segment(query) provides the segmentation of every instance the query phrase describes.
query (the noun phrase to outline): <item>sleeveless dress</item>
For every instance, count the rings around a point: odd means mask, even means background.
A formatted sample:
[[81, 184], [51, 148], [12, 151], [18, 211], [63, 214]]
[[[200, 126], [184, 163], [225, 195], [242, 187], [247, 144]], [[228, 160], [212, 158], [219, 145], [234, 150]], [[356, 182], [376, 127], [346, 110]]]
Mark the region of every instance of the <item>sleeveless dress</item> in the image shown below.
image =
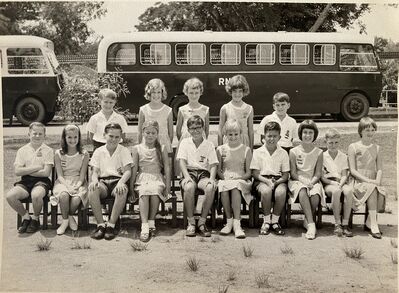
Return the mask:
[[[377, 156], [380, 147], [378, 145], [372, 144], [368, 146], [363, 145], [360, 141], [350, 144], [348, 149], [352, 148], [355, 154], [356, 170], [362, 175], [370, 179], [376, 179], [377, 171]], [[354, 199], [353, 204], [353, 208], [355, 211], [359, 209], [361, 205], [365, 203], [370, 196], [374, 189], [377, 189], [378, 196], [386, 196], [386, 192], [383, 188], [372, 183], [362, 182], [352, 177], [353, 191]]]
[[[242, 130], [242, 143], [247, 146], [251, 145], [250, 144], [249, 134], [248, 129], [248, 118], [253, 111], [253, 107], [250, 105], [243, 102], [243, 104], [239, 107], [234, 106], [231, 101], [221, 107], [225, 109], [226, 115], [226, 121], [230, 119], [235, 119], [240, 123]], [[225, 136], [223, 142], [227, 144], [227, 139]]]
[[241, 144], [235, 148], [230, 148], [227, 143], [218, 147], [218, 150], [221, 156], [223, 167], [222, 173], [223, 172], [225, 179], [218, 181], [218, 193], [231, 190], [236, 189], [240, 190], [245, 201], [248, 206], [253, 198], [251, 194], [252, 183], [251, 180], [235, 179], [235, 178], [243, 176], [245, 173], [245, 163], [247, 154], [250, 149], [246, 145]]
[[307, 190], [309, 197], [318, 193], [321, 198], [321, 205], [326, 207], [325, 195], [324, 190], [321, 183], [317, 182], [310, 191], [306, 184], [310, 182], [314, 174], [318, 158], [321, 153], [322, 155], [322, 150], [316, 147], [314, 147], [312, 151], [308, 152], [304, 152], [301, 145], [289, 150], [294, 153], [296, 158], [296, 165], [298, 177], [299, 180], [294, 180], [290, 179], [288, 182], [288, 187], [291, 193], [289, 201], [291, 204], [295, 203], [301, 189], [304, 188]]
[[[191, 117], [195, 115], [199, 115], [204, 121], [205, 123], [205, 119], [209, 112], [209, 107], [204, 105], [199, 106], [201, 107], [195, 108], [195, 109], [190, 107], [189, 104], [185, 104], [187, 105], [181, 106], [178, 111], [182, 113], [183, 119], [182, 130], [181, 128], [182, 135], [180, 141], [184, 138], [190, 137], [187, 126], [187, 120]], [[203, 132], [204, 136], [205, 138], [205, 132], [204, 134]]]
[[156, 152], [156, 148], [149, 149], [143, 143], [133, 147], [137, 150], [139, 160], [138, 161], [138, 174], [136, 178], [135, 187], [135, 191], [138, 193], [139, 197], [146, 195], [158, 195], [161, 200], [165, 202], [168, 198], [163, 195], [163, 192], [165, 188], [164, 178], [161, 172], [161, 165], [158, 159]]
[[[66, 180], [68, 184], [75, 184], [79, 179], [80, 175], [80, 171], [82, 167], [83, 161], [85, 156], [89, 154], [84, 150], [82, 154], [78, 153], [72, 156], [64, 154], [66, 155], [61, 154], [60, 150], [57, 150], [56, 153], [61, 159], [61, 165], [64, 179]], [[63, 184], [57, 179], [54, 185], [53, 191], [53, 195], [57, 197], [63, 192], [67, 193], [71, 196], [79, 196], [82, 202], [84, 208], [86, 208], [88, 204], [87, 181], [86, 177], [85, 180], [79, 188], [76, 193], [70, 193], [65, 185]]]
[[168, 132], [168, 118], [172, 110], [169, 106], [165, 105], [164, 105], [159, 109], [155, 110], [150, 108], [149, 104], [140, 107], [140, 111], [142, 111], [145, 117], [145, 121], [152, 120], [157, 121], [159, 125], [159, 132], [158, 137], [160, 144], [165, 146], [168, 153], [172, 153], [172, 147], [170, 139]]

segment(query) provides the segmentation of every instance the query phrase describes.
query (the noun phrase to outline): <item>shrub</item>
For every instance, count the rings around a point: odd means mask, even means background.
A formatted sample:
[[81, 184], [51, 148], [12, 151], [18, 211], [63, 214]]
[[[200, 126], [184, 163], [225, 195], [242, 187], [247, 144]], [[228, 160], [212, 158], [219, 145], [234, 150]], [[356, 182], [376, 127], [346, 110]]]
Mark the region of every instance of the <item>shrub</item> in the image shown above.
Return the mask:
[[397, 252], [395, 251], [391, 251], [391, 260], [393, 264], [397, 264], [398, 263], [398, 259]]
[[227, 280], [230, 281], [234, 281], [236, 278], [236, 271], [234, 270], [229, 270], [227, 276]]
[[218, 292], [221, 293], [227, 293], [228, 291], [229, 285], [223, 286], [224, 285], [220, 286], [219, 287]]
[[397, 240], [398, 239], [392, 238], [391, 238], [390, 242], [392, 247], [395, 248], [397, 248], [398, 247]]
[[190, 256], [190, 257], [186, 259], [186, 264], [189, 269], [190, 270], [194, 272], [196, 272], [199, 268], [199, 260], [197, 260], [195, 256]]
[[243, 245], [242, 249], [245, 257], [251, 257], [253, 255], [253, 251], [254, 249], [248, 244], [244, 245]]
[[90, 242], [83, 241], [83, 244], [79, 242], [80, 241], [76, 239], [73, 243], [71, 249], [73, 250], [78, 249], [76, 250], [85, 249], [91, 249], [91, 245]]
[[52, 241], [46, 238], [41, 237], [37, 239], [36, 246], [38, 250], [39, 251], [46, 251], [50, 250], [51, 245]]
[[280, 250], [282, 254], [294, 254], [294, 252], [292, 248], [286, 244], [282, 247], [280, 247]]
[[257, 273], [255, 277], [255, 281], [259, 289], [260, 288], [268, 288], [270, 287], [269, 280], [269, 275], [263, 272], [259, 273]]
[[364, 251], [360, 246], [358, 247], [346, 247], [345, 246], [344, 251], [347, 257], [354, 259], [361, 259], [363, 257]]
[[130, 246], [132, 247], [133, 251], [145, 251], [147, 248], [148, 244], [146, 244], [140, 241], [136, 240], [130, 242]]

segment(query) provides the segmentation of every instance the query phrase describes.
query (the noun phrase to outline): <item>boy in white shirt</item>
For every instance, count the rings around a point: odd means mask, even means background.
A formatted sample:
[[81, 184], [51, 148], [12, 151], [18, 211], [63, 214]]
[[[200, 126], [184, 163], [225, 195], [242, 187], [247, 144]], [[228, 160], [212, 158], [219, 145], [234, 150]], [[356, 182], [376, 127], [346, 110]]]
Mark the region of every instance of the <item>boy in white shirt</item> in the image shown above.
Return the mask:
[[105, 145], [106, 141], [104, 134], [104, 130], [106, 125], [110, 123], [116, 123], [120, 125], [122, 129], [121, 143], [126, 141], [126, 135], [128, 128], [127, 123], [125, 119], [122, 115], [115, 112], [114, 108], [117, 101], [117, 94], [113, 90], [106, 88], [108, 89], [101, 89], [98, 95], [101, 108], [99, 112], [90, 117], [89, 121], [86, 128], [87, 128], [89, 143], [93, 143], [93, 151], [97, 148], [101, 146]]
[[[7, 192], [6, 198], [9, 204], [22, 218], [22, 223], [18, 230], [19, 233], [35, 233], [40, 227], [39, 217], [43, 204], [43, 199], [52, 187], [51, 181], [49, 177], [51, 175], [52, 167], [54, 164], [54, 150], [44, 143], [45, 135], [45, 126], [39, 122], [32, 122], [29, 127], [29, 134], [30, 142], [19, 149], [16, 156], [14, 166], [16, 175], [21, 176], [21, 180], [15, 183], [13, 188]], [[30, 196], [32, 199], [33, 213], [32, 218], [20, 201]]]
[[209, 141], [203, 137], [204, 126], [204, 122], [199, 115], [194, 115], [187, 120], [187, 127], [191, 137], [183, 139], [180, 144], [176, 158], [179, 162], [183, 177], [181, 184], [184, 191], [184, 205], [187, 212], [188, 224], [186, 232], [186, 236], [191, 237], [195, 236], [196, 229], [194, 215], [195, 192], [197, 188], [203, 190], [205, 195], [201, 216], [198, 222], [198, 226], [201, 236], [210, 237], [211, 235], [205, 224], [207, 215], [212, 206], [214, 199], [214, 195], [216, 187], [216, 179], [218, 161], [214, 145]]
[[[120, 125], [116, 123], [111, 123], [106, 126], [104, 135], [106, 139], [106, 145], [100, 147], [95, 150], [92, 156], [90, 163], [93, 169], [88, 195], [90, 204], [97, 222], [97, 228], [91, 237], [98, 240], [103, 238], [107, 240], [112, 240], [116, 235], [115, 224], [119, 217], [125, 206], [128, 192], [128, 187], [126, 183], [130, 179], [131, 173], [131, 166], [133, 162], [130, 152], [127, 148], [119, 144], [122, 133], [122, 129]], [[115, 200], [110, 218], [106, 226], [104, 223], [100, 199], [110, 196], [114, 196]]]
[[[325, 138], [327, 149], [323, 154], [323, 173], [321, 179], [326, 195], [332, 199], [332, 206], [335, 222], [334, 234], [340, 237], [344, 235], [351, 238], [353, 235], [348, 226], [349, 219], [352, 207], [353, 189], [347, 184], [349, 167], [347, 155], [338, 150], [340, 135], [336, 129], [332, 128], [326, 131]], [[341, 222], [341, 194], [344, 193], [344, 203], [342, 225]]]
[[299, 141], [298, 136], [297, 124], [295, 120], [286, 113], [290, 107], [290, 98], [286, 93], [278, 92], [273, 96], [273, 108], [275, 111], [271, 114], [264, 117], [259, 125], [258, 132], [261, 138], [261, 142], [263, 142], [264, 136], [264, 128], [267, 122], [274, 121], [280, 124], [281, 132], [281, 138], [277, 144], [288, 152], [293, 146], [293, 141]]
[[[277, 235], [284, 235], [285, 233], [278, 223], [280, 215], [285, 205], [287, 190], [287, 182], [289, 175], [290, 168], [289, 157], [286, 151], [277, 145], [280, 138], [280, 125], [276, 122], [272, 121], [265, 124], [264, 130], [265, 144], [254, 151], [250, 167], [254, 180], [253, 187], [258, 193], [261, 199], [264, 216], [264, 222], [260, 230], [260, 235], [268, 235], [271, 229]], [[274, 201], [273, 212], [271, 215], [272, 202], [274, 194]]]

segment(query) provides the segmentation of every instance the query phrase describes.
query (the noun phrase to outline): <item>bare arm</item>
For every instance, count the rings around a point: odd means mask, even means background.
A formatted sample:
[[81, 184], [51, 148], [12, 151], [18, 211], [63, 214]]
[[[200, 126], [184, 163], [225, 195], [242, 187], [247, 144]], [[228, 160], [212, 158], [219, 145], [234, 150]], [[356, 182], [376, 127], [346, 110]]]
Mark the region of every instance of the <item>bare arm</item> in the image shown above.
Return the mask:
[[178, 111], [177, 121], [176, 128], [176, 135], [178, 139], [179, 140], [180, 140], [182, 135], [182, 131], [183, 121], [184, 119], [181, 113], [181, 111]]
[[250, 167], [251, 162], [252, 158], [252, 154], [251, 149], [249, 149], [246, 154], [245, 163], [245, 173], [242, 177], [243, 180], [251, 179], [252, 175]]
[[173, 117], [172, 110], [169, 115], [167, 120], [168, 126], [168, 132], [171, 143], [173, 142], [174, 131], [173, 128]]
[[290, 151], [289, 155], [290, 163], [290, 171], [291, 179], [294, 180], [299, 180], [298, 177], [296, 162], [296, 155], [292, 152]]
[[123, 174], [121, 178], [119, 180], [117, 185], [121, 183], [122, 184], [126, 184], [126, 182], [128, 182], [131, 176], [131, 164], [127, 164], [129, 165], [124, 166], [123, 170]]
[[89, 191], [93, 192], [98, 186], [99, 169], [100, 168], [94, 167], [92, 169], [92, 174], [90, 182], [89, 187], [88, 186]]
[[260, 174], [260, 170], [254, 169], [253, 168], [252, 175], [254, 178], [255, 179], [266, 184], [267, 185], [271, 188], [273, 188], [273, 184], [272, 180], [264, 177]]
[[181, 171], [183, 175], [184, 179], [189, 180], [191, 180], [191, 178], [188, 172], [187, 167], [187, 161], [183, 159], [179, 159], [179, 163]]
[[63, 185], [67, 186], [70, 184], [68, 184], [63, 176], [63, 172], [61, 164], [61, 159], [58, 153], [58, 151], [55, 155], [54, 159], [56, 174], [57, 172], [57, 178], [61, 184], [65, 184]]
[[279, 180], [274, 181], [274, 187], [277, 187], [279, 184], [287, 182], [289, 177], [289, 172], [282, 172], [282, 174], [281, 178], [277, 179]]
[[38, 177], [49, 177], [51, 174], [52, 169], [53, 165], [49, 164], [46, 164], [41, 170], [31, 173], [30, 175]]
[[217, 169], [217, 174], [219, 179], [224, 180], [225, 178], [224, 179], [223, 168], [223, 162], [222, 157], [220, 153], [220, 149], [218, 147], [216, 151], [216, 152], [219, 163]]
[[138, 124], [138, 143], [140, 144], [142, 141], [142, 126], [145, 121], [145, 117], [143, 112], [140, 109], [139, 113]]
[[226, 114], [225, 109], [223, 106], [220, 111], [219, 125], [218, 136], [218, 145], [222, 145], [223, 143], [223, 128], [226, 121]]
[[136, 180], [138, 169], [138, 162], [139, 160], [137, 151], [136, 147], [134, 147], [132, 152], [133, 164], [131, 171], [131, 175], [129, 183], [129, 190], [131, 198], [131, 201], [134, 202], [136, 198], [135, 194], [134, 185]]
[[375, 182], [376, 185], [381, 185], [382, 177], [382, 159], [380, 155], [379, 156], [379, 152], [377, 152], [377, 158], [376, 156], [377, 164], [377, 172]]
[[212, 166], [211, 164], [210, 175], [210, 180], [211, 180], [215, 182], [215, 180], [217, 172], [217, 164], [213, 164]]
[[248, 123], [248, 129], [249, 141], [250, 145], [249, 146], [251, 150], [253, 150], [254, 140], [253, 120], [253, 110], [252, 110], [248, 118], [247, 125]]
[[310, 182], [311, 185], [313, 185], [317, 183], [320, 179], [322, 174], [323, 158], [323, 154], [321, 151], [318, 157], [316, 165], [314, 174]]
[[162, 153], [162, 157], [164, 169], [165, 177], [165, 187], [164, 194], [166, 195], [170, 194], [171, 180], [171, 169], [169, 157], [167, 152], [166, 148], [163, 148]]
[[205, 135], [207, 139], [209, 135], [209, 111], [208, 111], [205, 117]]
[[342, 170], [341, 174], [341, 178], [339, 184], [340, 187], [342, 187], [346, 182], [348, 178], [348, 171], [349, 170], [345, 169], [343, 170]]
[[15, 166], [15, 175], [20, 176], [29, 175], [33, 175], [31, 174], [39, 171], [44, 167], [40, 165], [36, 165], [34, 166], [25, 167], [21, 166]]
[[88, 144], [93, 144], [93, 139], [94, 133], [91, 132], [87, 132]]
[[83, 162], [82, 163], [82, 167], [81, 167], [79, 180], [77, 184], [77, 187], [83, 186], [82, 185], [85, 180], [87, 174], [89, 159], [89, 154], [86, 152], [84, 156]]

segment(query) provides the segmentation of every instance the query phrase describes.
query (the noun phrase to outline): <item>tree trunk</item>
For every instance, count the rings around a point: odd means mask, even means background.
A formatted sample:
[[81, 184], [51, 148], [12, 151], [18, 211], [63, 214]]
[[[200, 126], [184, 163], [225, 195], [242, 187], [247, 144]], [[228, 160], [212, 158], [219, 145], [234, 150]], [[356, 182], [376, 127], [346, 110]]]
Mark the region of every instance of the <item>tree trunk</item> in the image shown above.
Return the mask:
[[332, 3], [328, 3], [319, 16], [313, 25], [309, 30], [309, 32], [315, 32], [321, 27], [328, 15], [328, 13], [332, 5]]

